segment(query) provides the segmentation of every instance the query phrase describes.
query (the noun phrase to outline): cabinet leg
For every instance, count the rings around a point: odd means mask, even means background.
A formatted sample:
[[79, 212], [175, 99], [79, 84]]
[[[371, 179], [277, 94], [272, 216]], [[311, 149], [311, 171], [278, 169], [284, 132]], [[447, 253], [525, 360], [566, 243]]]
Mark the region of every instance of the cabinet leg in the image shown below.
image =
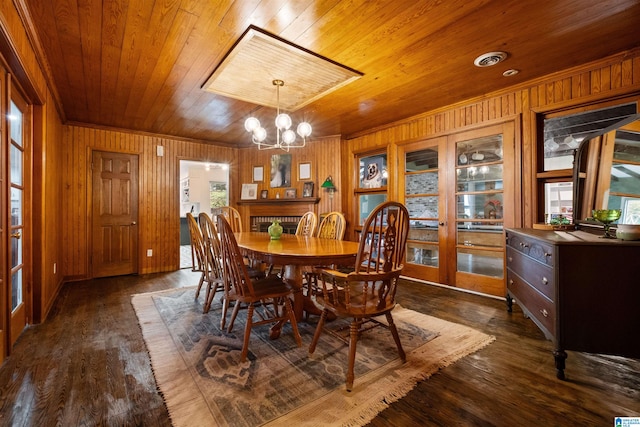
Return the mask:
[[512, 313], [513, 309], [513, 298], [507, 293], [505, 298], [505, 302], [507, 307], [507, 311], [510, 313]]
[[567, 354], [564, 350], [556, 349], [553, 353], [555, 359], [556, 373], [556, 377], [561, 380], [565, 379], [564, 371], [565, 367], [565, 361], [567, 358]]

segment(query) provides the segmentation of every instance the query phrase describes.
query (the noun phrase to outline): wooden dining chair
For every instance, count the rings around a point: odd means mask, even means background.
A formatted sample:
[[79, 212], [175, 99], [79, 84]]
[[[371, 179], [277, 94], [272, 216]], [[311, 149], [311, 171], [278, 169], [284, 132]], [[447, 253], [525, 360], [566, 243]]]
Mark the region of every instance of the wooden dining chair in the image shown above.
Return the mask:
[[277, 323], [281, 325], [289, 321], [296, 342], [299, 348], [302, 344], [292, 304], [294, 288], [274, 274], [261, 279], [252, 280], [230, 225], [222, 215], [217, 217], [217, 226], [220, 236], [223, 259], [223, 273], [225, 284], [225, 300], [222, 315], [225, 319], [230, 300], [235, 303], [228, 329], [229, 333], [233, 327], [234, 321], [241, 307], [247, 309], [247, 313], [241, 357], [242, 362], [246, 361], [250, 335], [252, 328], [260, 325]]
[[201, 274], [196, 291], [195, 299], [198, 298], [203, 284], [205, 280], [205, 247], [203, 237], [197, 221], [191, 213], [187, 213], [186, 216], [190, 239], [190, 243], [192, 259], [192, 271], [197, 272], [201, 272]]
[[216, 219], [218, 215], [224, 216], [227, 221], [230, 225], [234, 233], [235, 232], [242, 232], [243, 230], [242, 219], [238, 210], [230, 206], [225, 206], [221, 207], [213, 208], [212, 213], [214, 223], [217, 223]]
[[[347, 392], [352, 390], [354, 381], [354, 368], [357, 342], [361, 333], [374, 327], [382, 326], [389, 329], [393, 337], [401, 360], [406, 362], [406, 357], [391, 313], [396, 304], [395, 297], [399, 278], [404, 265], [406, 243], [409, 230], [409, 215], [405, 206], [397, 202], [385, 202], [374, 209], [366, 220], [362, 229], [354, 271], [347, 273], [329, 269], [318, 269], [318, 281], [322, 292], [316, 296], [316, 301], [324, 307], [308, 351], [311, 355], [314, 351], [322, 332], [326, 331], [349, 345], [346, 385]], [[329, 312], [340, 318], [351, 318], [350, 326], [340, 329], [333, 329], [324, 326]], [[385, 315], [386, 323], [379, 321], [375, 317]]]
[[346, 221], [344, 215], [339, 212], [334, 211], [327, 214], [320, 223], [316, 236], [320, 238], [327, 238], [339, 240], [343, 240], [346, 229]]
[[207, 313], [210, 309], [213, 300], [218, 290], [222, 291], [224, 285], [222, 259], [222, 250], [217, 230], [210, 216], [205, 212], [201, 212], [198, 217], [198, 221], [202, 235], [204, 246], [204, 281], [207, 285], [203, 309], [203, 313]]
[[315, 233], [318, 220], [316, 215], [313, 211], [309, 211], [304, 213], [298, 223], [295, 234], [301, 236], [306, 236], [313, 237]]
[[[343, 214], [336, 211], [334, 211], [327, 214], [320, 223], [316, 236], [319, 238], [323, 238], [339, 240], [343, 240], [346, 229], [346, 220]], [[317, 284], [317, 280], [314, 267], [303, 267], [303, 273], [305, 280], [305, 288], [308, 296], [312, 296], [319, 291]]]

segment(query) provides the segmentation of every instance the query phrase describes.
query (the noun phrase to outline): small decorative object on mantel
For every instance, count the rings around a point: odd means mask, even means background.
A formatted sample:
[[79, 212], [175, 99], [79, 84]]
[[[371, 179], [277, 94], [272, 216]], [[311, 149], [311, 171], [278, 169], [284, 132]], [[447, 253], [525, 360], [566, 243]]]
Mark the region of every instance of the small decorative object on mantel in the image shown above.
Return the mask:
[[278, 220], [274, 220], [270, 226], [268, 228], [268, 232], [270, 236], [271, 240], [279, 240], [283, 232], [283, 228], [280, 224]]
[[290, 188], [286, 190], [285, 191], [285, 198], [289, 198], [288, 199], [292, 198], [296, 198], [296, 189], [294, 188]]
[[248, 183], [246, 184], [242, 184], [241, 199], [242, 200], [253, 200], [257, 199], [257, 184], [252, 184]]
[[313, 196], [314, 184], [313, 182], [305, 182], [303, 188], [303, 197], [311, 197]]

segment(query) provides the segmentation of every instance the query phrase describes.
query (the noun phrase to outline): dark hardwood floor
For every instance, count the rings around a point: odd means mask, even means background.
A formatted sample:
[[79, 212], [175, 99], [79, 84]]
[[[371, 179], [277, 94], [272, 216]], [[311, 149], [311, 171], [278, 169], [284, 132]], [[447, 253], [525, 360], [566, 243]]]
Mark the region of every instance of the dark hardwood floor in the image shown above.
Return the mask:
[[[640, 360], [570, 352], [567, 360], [566, 381], [556, 380], [551, 344], [516, 305], [512, 314], [508, 314], [503, 301], [409, 281], [401, 289], [399, 300], [403, 306], [451, 321], [468, 325], [497, 337], [496, 342], [440, 371], [421, 383], [405, 397], [382, 412], [371, 422], [370, 426], [405, 426], [422, 425], [471, 426], [495, 425], [500, 426], [612, 426], [614, 416], [640, 416]], [[15, 345], [14, 352], [0, 368], [0, 426], [132, 426], [169, 426], [170, 422], [161, 396], [157, 391], [149, 359], [130, 300], [133, 294], [197, 284], [197, 276], [187, 269], [167, 274], [110, 278], [65, 284], [46, 323], [28, 328]]]

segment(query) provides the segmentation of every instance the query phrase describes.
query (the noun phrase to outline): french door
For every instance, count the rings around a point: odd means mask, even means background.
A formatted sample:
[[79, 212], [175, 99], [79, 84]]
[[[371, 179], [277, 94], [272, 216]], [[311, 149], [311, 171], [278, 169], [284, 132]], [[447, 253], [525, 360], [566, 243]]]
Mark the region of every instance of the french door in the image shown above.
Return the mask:
[[26, 208], [28, 186], [25, 178], [25, 167], [30, 138], [30, 109], [25, 100], [16, 93], [11, 93], [8, 127], [9, 131], [9, 192], [10, 200], [9, 243], [10, 247], [9, 256], [10, 307], [11, 311], [10, 320], [10, 342], [12, 346], [29, 321], [30, 304], [31, 300], [28, 285], [30, 279], [26, 266], [25, 245], [28, 237], [27, 216]]
[[515, 225], [515, 184], [516, 180], [515, 167], [515, 138], [513, 121], [449, 136], [448, 147], [449, 165], [448, 174], [452, 185], [448, 192], [448, 234], [454, 243], [448, 255], [449, 271], [454, 275], [453, 286], [501, 297], [506, 294], [505, 277], [505, 246], [504, 229]]
[[2, 270], [0, 276], [1, 288], [0, 317], [0, 361], [9, 353], [10, 349], [31, 319], [32, 305], [30, 281], [31, 281], [30, 243], [30, 170], [31, 124], [31, 107], [12, 85], [11, 76], [0, 64], [0, 107], [1, 151], [0, 174], [2, 209], [0, 217], [0, 234], [2, 238], [1, 263]]
[[400, 146], [399, 157], [404, 173], [399, 175], [399, 188], [410, 214], [411, 227], [407, 247], [407, 260], [404, 273], [408, 276], [497, 296], [505, 296], [504, 271], [504, 228], [515, 224], [515, 165], [514, 126], [511, 121], [500, 124]]
[[404, 203], [410, 214], [410, 226], [406, 254], [407, 260], [403, 274], [428, 281], [445, 284], [449, 282], [446, 260], [448, 238], [446, 224], [447, 214], [446, 151], [447, 137], [442, 137], [399, 146], [399, 158], [404, 164], [404, 174], [400, 173], [398, 177], [400, 191], [404, 193]]

